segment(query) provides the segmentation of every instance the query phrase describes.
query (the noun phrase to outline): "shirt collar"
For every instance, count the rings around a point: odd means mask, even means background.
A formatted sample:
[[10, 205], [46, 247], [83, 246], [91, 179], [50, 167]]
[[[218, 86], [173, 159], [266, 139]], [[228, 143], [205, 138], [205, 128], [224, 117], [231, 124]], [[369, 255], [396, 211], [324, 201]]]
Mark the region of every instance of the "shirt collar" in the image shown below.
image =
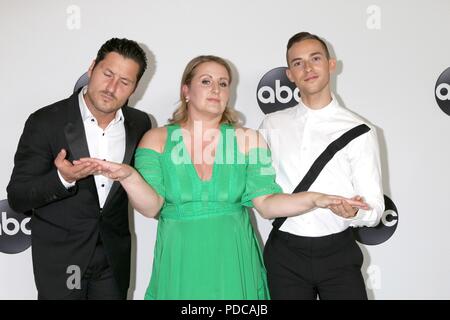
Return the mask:
[[[84, 96], [86, 94], [87, 90], [87, 86], [84, 86], [80, 92], [78, 97], [80, 110], [82, 119], [83, 122], [92, 120], [93, 118], [96, 123], [97, 121], [87, 106]], [[124, 118], [123, 114], [122, 109], [120, 109], [116, 112], [114, 120], [107, 126], [113, 125], [122, 121]]]
[[331, 94], [332, 98], [331, 102], [327, 105], [320, 109], [312, 109], [303, 104], [303, 102], [300, 98], [300, 101], [297, 107], [297, 115], [300, 116], [304, 115], [311, 116], [326, 116], [334, 113], [338, 107], [338, 103], [334, 95], [335, 94]]

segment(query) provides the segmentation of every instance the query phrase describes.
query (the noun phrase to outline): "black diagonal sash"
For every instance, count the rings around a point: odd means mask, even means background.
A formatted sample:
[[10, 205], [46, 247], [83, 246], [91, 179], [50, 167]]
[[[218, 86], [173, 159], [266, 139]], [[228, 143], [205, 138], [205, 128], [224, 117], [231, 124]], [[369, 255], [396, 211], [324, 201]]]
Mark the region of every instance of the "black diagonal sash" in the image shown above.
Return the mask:
[[[327, 147], [314, 162], [311, 167], [298, 185], [292, 193], [296, 193], [300, 192], [307, 191], [314, 182], [328, 162], [332, 159], [335, 154], [346, 146], [350, 142], [354, 139], [365, 133], [371, 129], [367, 125], [361, 124], [349, 130], [327, 146]], [[273, 223], [273, 228], [279, 229], [284, 222], [288, 218], [284, 217], [280, 217], [275, 219]]]

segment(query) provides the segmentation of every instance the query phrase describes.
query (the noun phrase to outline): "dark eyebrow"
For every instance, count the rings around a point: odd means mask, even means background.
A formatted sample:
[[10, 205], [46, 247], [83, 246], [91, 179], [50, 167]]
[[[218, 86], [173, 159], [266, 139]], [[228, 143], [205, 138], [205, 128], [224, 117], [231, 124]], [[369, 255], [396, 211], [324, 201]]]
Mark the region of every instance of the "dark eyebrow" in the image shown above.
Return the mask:
[[134, 81], [128, 78], [124, 77], [120, 77], [120, 79], [131, 83], [134, 83]]
[[296, 61], [300, 61], [304, 59], [301, 58], [295, 58], [290, 61], [291, 64], [295, 62]]
[[[201, 77], [206, 76], [212, 79], [215, 79], [209, 74], [202, 74], [198, 76]], [[229, 78], [225, 77], [220, 77], [219, 80], [224, 80], [229, 81]]]
[[[311, 57], [317, 55], [323, 55], [321, 56], [325, 55], [321, 52], [319, 51], [315, 52], [314, 52], [309, 55]], [[301, 61], [304, 59], [300, 58], [295, 58], [290, 61], [291, 64], [295, 62], [296, 61]]]
[[[128, 78], [124, 77], [120, 77], [121, 80], [124, 80], [130, 82], [130, 83], [134, 83], [134, 81]], [[105, 72], [108, 72], [114, 75], [116, 75], [113, 71], [108, 68], [105, 68]]]

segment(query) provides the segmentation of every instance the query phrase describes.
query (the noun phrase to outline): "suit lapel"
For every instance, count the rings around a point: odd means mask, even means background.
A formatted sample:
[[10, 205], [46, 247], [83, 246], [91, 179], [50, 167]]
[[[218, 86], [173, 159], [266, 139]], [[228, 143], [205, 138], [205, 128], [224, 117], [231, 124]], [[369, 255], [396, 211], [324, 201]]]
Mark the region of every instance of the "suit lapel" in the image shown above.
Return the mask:
[[126, 146], [125, 153], [123, 161], [123, 163], [130, 164], [132, 161], [132, 157], [133, 159], [135, 149], [138, 142], [137, 139], [137, 133], [133, 123], [131, 119], [129, 119], [129, 114], [127, 113], [125, 108], [124, 107], [123, 112], [125, 118], [124, 127], [125, 125], [126, 142]]
[[[79, 159], [83, 157], [90, 157], [85, 131], [81, 116], [78, 100], [78, 94], [74, 93], [69, 101], [68, 112], [68, 121], [65, 126], [64, 131], [66, 139], [69, 149], [69, 159], [75, 160]], [[97, 190], [95, 186], [95, 181], [93, 176], [90, 176], [85, 179], [81, 180], [87, 180], [89, 188], [95, 194], [97, 194]]]
[[[132, 121], [126, 109], [127, 108], [121, 108], [125, 119], [124, 123], [126, 140], [126, 144], [124, 158], [122, 162], [126, 164], [131, 164], [135, 149], [138, 142], [137, 139], [137, 133]], [[105, 202], [104, 208], [106, 208], [109, 203], [120, 186], [120, 182], [115, 181], [112, 186]]]
[[75, 97], [76, 101], [71, 98], [68, 111], [68, 121], [65, 127], [65, 136], [69, 146], [71, 158], [75, 160], [84, 157], [89, 157], [89, 151], [83, 123], [82, 124], [81, 114], [79, 109], [78, 100], [77, 94]]

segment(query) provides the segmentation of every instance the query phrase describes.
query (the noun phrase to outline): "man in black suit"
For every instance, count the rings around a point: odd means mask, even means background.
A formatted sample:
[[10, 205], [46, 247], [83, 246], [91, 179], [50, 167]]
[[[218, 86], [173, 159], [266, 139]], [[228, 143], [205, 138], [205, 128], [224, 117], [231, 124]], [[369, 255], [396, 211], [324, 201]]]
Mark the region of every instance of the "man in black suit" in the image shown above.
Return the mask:
[[130, 276], [130, 256], [131, 240], [129, 228], [127, 195], [119, 183], [96, 174], [98, 169], [95, 164], [76, 162], [83, 157], [92, 157], [132, 164], [136, 147], [141, 137], [152, 126], [146, 113], [126, 106], [129, 97], [134, 91], [147, 66], [146, 54], [134, 40], [112, 38], [102, 45], [88, 72], [89, 84], [68, 98], [43, 108], [31, 114], [26, 123], [14, 159], [14, 168], [7, 190], [10, 207], [19, 212], [32, 211], [32, 250], [34, 274], [39, 299], [126, 299]]

